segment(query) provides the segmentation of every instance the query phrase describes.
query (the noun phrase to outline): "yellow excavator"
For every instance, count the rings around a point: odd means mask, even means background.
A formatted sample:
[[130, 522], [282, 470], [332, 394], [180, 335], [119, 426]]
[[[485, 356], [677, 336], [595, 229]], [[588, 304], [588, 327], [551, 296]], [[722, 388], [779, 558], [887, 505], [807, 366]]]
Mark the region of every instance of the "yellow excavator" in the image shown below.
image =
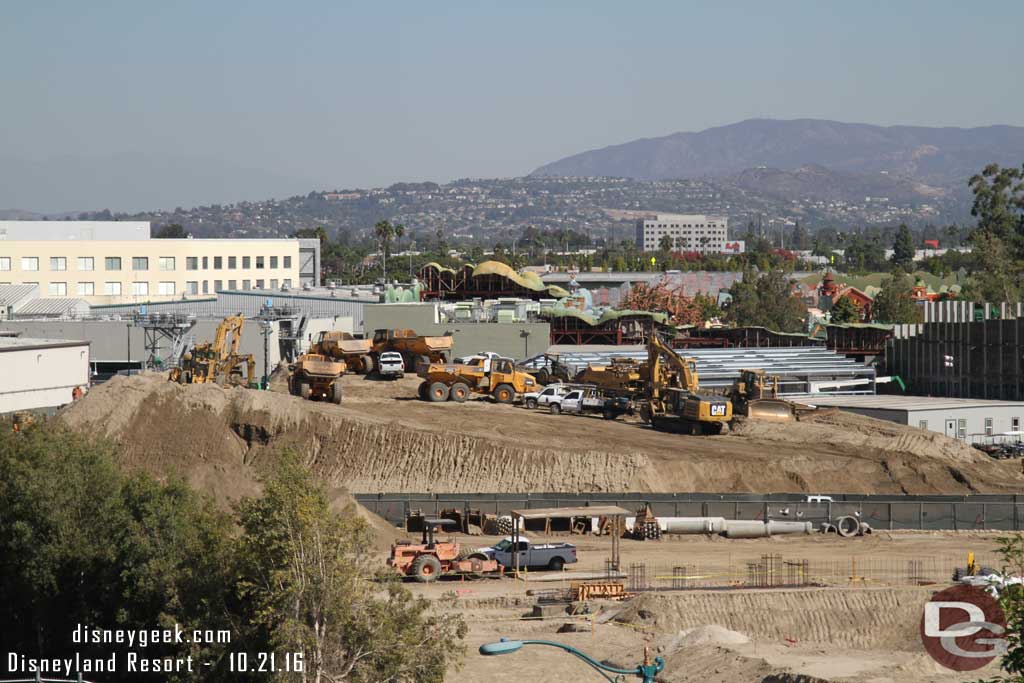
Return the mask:
[[[225, 317], [216, 329], [214, 341], [198, 344], [182, 356], [180, 366], [171, 369], [168, 380], [182, 384], [212, 383], [238, 385], [255, 386], [255, 360], [252, 354], [238, 354], [244, 322], [244, 316], [238, 315]], [[241, 369], [245, 365], [245, 376]]]
[[729, 396], [733, 403], [734, 413], [752, 419], [784, 422], [793, 421], [795, 417], [795, 405], [779, 398], [779, 376], [766, 376], [764, 369], [743, 369], [730, 390]]
[[726, 431], [733, 415], [731, 402], [727, 397], [699, 394], [699, 382], [695, 358], [681, 358], [678, 353], [660, 339], [656, 333], [651, 333], [648, 344], [648, 377], [645, 388], [645, 399], [641, 407], [641, 415], [644, 420], [650, 422], [655, 429], [692, 434], [717, 434]]

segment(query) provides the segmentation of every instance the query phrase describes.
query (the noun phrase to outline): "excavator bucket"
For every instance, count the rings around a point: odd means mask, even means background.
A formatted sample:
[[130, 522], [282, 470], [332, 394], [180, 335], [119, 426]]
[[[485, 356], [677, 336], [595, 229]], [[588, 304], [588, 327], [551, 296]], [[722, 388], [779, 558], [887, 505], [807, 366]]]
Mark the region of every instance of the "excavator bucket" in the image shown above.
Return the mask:
[[747, 402], [745, 408], [745, 416], [754, 420], [758, 420], [782, 422], [787, 422], [795, 420], [793, 404], [780, 399], [760, 399]]

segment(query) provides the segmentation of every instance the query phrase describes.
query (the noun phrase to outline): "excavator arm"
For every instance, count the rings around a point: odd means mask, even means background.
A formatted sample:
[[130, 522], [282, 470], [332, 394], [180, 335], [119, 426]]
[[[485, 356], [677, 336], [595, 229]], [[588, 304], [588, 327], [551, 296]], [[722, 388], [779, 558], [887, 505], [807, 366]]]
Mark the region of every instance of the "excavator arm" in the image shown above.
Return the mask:
[[662, 341], [656, 333], [651, 333], [648, 345], [648, 363], [652, 398], [656, 399], [661, 398], [664, 392], [669, 388], [677, 388], [696, 394], [699, 388], [699, 380], [694, 359], [680, 357], [678, 353], [668, 345]]

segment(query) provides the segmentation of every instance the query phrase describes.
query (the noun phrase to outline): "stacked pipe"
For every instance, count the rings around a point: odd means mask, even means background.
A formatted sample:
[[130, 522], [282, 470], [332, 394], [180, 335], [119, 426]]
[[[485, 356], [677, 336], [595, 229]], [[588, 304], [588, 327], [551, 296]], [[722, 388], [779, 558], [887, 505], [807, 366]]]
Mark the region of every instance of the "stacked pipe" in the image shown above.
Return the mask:
[[[664, 534], [714, 534], [723, 535], [728, 538], [756, 538], [792, 534], [809, 534], [813, 532], [813, 524], [809, 522], [785, 521], [727, 520], [723, 517], [673, 517], [659, 519]], [[631, 525], [631, 520], [627, 518], [627, 527]]]

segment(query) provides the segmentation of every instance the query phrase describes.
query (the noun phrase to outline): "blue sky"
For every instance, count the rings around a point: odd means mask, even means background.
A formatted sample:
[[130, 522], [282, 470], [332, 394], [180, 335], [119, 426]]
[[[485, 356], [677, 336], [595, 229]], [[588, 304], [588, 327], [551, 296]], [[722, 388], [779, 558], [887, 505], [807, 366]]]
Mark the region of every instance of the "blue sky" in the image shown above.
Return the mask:
[[[1024, 13], [1022, 2], [541, 2], [346, 3], [333, 0], [218, 2], [38, 1], [4, 0], [0, 5], [0, 156], [7, 182], [23, 163], [30, 178], [0, 191], [0, 209], [142, 208], [148, 202], [192, 203], [287, 194], [318, 188], [374, 186], [399, 181], [519, 175], [568, 154], [633, 139], [732, 123], [749, 117], [822, 118], [880, 124], [956, 125], [1024, 124], [1024, 90], [1019, 86], [1014, 49]], [[116, 164], [129, 164], [166, 187], [157, 195], [110, 181], [91, 197], [55, 195], [46, 180], [55, 165], [100, 177]], [[200, 162], [224, 181], [202, 183], [156, 170], [186, 167]]]

